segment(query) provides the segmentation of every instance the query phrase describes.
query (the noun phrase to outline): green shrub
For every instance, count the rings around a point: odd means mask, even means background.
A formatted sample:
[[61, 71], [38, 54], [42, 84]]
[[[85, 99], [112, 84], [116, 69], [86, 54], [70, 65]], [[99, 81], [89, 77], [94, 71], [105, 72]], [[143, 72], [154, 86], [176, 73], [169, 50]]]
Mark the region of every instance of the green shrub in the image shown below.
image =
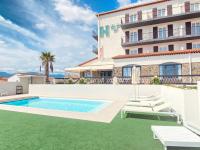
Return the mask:
[[87, 84], [87, 80], [83, 78], [82, 77], [79, 81], [79, 84]]
[[73, 84], [73, 79], [69, 78], [71, 79], [67, 79], [66, 83], [69, 84]]
[[160, 79], [156, 76], [152, 79], [151, 84], [156, 84], [157, 85], [161, 84]]

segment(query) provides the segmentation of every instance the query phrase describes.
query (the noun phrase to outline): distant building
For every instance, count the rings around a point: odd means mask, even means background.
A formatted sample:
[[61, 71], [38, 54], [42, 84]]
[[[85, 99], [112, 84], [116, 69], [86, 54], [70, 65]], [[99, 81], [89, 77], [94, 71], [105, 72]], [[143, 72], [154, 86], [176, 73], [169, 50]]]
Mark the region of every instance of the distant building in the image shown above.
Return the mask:
[[8, 81], [8, 78], [2, 77], [0, 77], [0, 83], [4, 83]]
[[8, 78], [8, 82], [19, 82], [24, 86], [22, 87], [28, 91], [24, 91], [27, 92], [28, 92], [29, 86], [29, 84], [45, 84], [45, 76], [41, 74], [33, 73], [18, 73]]

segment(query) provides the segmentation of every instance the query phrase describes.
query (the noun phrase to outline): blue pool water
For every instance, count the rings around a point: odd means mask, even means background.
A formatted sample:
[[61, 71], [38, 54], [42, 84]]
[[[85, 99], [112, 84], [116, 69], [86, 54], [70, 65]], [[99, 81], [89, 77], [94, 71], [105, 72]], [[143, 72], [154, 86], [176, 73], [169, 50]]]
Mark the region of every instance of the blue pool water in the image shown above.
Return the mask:
[[40, 108], [58, 110], [70, 111], [79, 112], [95, 112], [101, 109], [107, 105], [109, 103], [105, 101], [92, 100], [78, 99], [70, 99], [52, 98], [47, 98], [37, 97], [35, 98], [25, 99], [0, 103], [3, 104], [10, 105], [27, 107]]

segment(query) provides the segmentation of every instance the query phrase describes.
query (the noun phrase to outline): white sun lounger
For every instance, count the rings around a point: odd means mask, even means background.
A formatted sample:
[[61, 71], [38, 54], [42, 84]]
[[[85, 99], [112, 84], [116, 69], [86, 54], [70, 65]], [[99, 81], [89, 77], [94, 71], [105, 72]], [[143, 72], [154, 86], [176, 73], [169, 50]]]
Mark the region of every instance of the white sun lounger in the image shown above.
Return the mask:
[[164, 100], [162, 99], [154, 101], [142, 101], [138, 102], [140, 101], [136, 102], [128, 102], [124, 105], [128, 106], [132, 106], [145, 107], [152, 107], [163, 104], [164, 102]]
[[154, 138], [155, 139], [159, 139], [164, 146], [164, 149], [167, 150], [167, 147], [191, 147], [189, 148], [195, 147], [199, 147], [200, 149], [200, 137], [194, 133], [190, 130], [185, 127], [175, 126], [152, 126], [151, 128], [153, 132]]
[[157, 96], [145, 97], [141, 98], [143, 97], [132, 97], [128, 100], [131, 101], [135, 101], [137, 102], [140, 101], [138, 102], [143, 101], [153, 101], [161, 99], [161, 96], [159, 95]]
[[121, 110], [121, 118], [123, 118], [124, 114], [129, 113], [142, 113], [154, 115], [162, 115], [173, 116], [177, 117], [177, 123], [180, 124], [180, 117], [176, 112], [172, 112], [169, 104], [168, 103], [164, 103], [164, 104], [158, 106], [152, 107], [145, 107], [129, 106], [124, 106]]

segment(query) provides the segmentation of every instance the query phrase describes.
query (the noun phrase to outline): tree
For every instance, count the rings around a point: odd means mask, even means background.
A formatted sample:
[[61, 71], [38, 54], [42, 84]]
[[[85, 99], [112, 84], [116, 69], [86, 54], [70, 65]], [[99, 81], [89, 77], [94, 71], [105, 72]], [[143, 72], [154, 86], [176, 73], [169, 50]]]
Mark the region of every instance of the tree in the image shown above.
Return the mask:
[[44, 51], [46, 52], [42, 52], [40, 58], [42, 62], [42, 65], [45, 69], [46, 82], [49, 83], [49, 71], [50, 69], [52, 73], [53, 71], [53, 62], [55, 62], [55, 55], [51, 54], [51, 52], [50, 52]]

